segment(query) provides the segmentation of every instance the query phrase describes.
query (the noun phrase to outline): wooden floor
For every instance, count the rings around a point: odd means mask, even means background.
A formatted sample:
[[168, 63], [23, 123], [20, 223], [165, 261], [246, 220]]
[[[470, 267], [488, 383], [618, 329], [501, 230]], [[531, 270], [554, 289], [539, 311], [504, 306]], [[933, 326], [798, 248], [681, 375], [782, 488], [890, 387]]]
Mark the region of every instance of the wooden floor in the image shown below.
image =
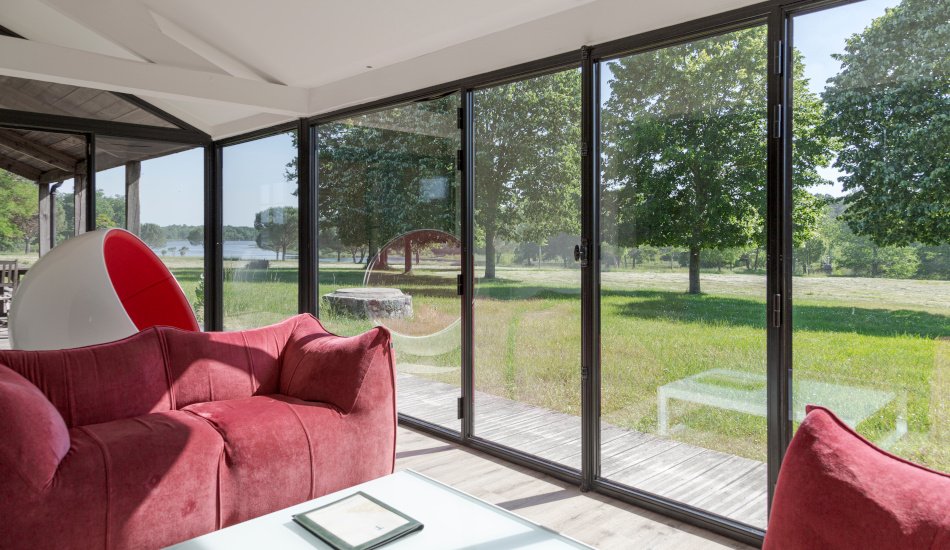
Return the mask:
[[10, 349], [9, 341], [8, 336], [8, 328], [4, 325], [0, 325], [0, 350], [5, 349]]
[[598, 494], [580, 492], [577, 487], [536, 472], [461, 446], [401, 426], [398, 430], [396, 470], [412, 469], [590, 545], [604, 549], [747, 549], [751, 547], [712, 533]]
[[[602, 425], [602, 475], [607, 479], [673, 499], [761, 528], [766, 524], [767, 480], [766, 465], [761, 462], [678, 442], [667, 438], [607, 425]], [[578, 417], [478, 392], [476, 396], [476, 436], [580, 470], [581, 456], [581, 423]], [[457, 387], [401, 373], [398, 377], [398, 404], [400, 412], [454, 429], [459, 430], [455, 401], [459, 394]]]

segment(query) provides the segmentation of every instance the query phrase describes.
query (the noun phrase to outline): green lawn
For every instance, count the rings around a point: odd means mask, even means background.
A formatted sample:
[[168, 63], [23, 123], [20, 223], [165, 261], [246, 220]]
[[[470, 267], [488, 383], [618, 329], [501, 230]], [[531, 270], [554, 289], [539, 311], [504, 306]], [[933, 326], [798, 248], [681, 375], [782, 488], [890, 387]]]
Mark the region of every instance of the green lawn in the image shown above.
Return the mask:
[[[950, 470], [950, 323], [950, 281], [931, 281], [817, 277], [795, 279], [794, 379], [837, 384], [845, 394], [852, 388], [882, 389], [906, 400], [908, 432], [891, 451], [940, 469]], [[703, 296], [685, 295], [686, 273], [682, 271], [605, 271], [602, 296], [603, 421], [647, 432], [657, 430], [657, 387], [716, 367], [765, 375], [765, 278], [760, 275], [703, 273]], [[573, 414], [580, 413], [580, 287], [578, 270], [499, 267], [497, 279], [478, 284], [475, 312], [476, 386], [478, 390]], [[226, 270], [225, 303], [226, 327], [234, 329], [275, 322], [296, 311], [296, 271], [292, 265], [274, 261], [268, 270]], [[671, 408], [674, 439], [764, 461], [766, 452], [766, 423], [763, 417], [674, 401]], [[407, 335], [427, 335], [449, 325], [458, 315], [460, 304], [453, 285], [457, 267], [432, 265], [406, 276], [394, 271], [373, 275], [372, 286], [394, 286], [413, 296], [414, 318], [386, 323], [391, 328]], [[413, 356], [410, 349], [397, 350], [400, 364], [434, 366], [424, 376], [458, 385], [459, 350], [433, 357]], [[321, 268], [321, 296], [340, 287], [363, 285], [363, 269], [349, 264], [324, 264]], [[894, 428], [899, 408], [897, 399], [860, 425], [859, 432], [878, 440]], [[322, 318], [329, 329], [349, 336], [371, 327], [373, 322], [348, 318], [324, 310]], [[168, 261], [191, 299], [201, 266], [176, 265]]]

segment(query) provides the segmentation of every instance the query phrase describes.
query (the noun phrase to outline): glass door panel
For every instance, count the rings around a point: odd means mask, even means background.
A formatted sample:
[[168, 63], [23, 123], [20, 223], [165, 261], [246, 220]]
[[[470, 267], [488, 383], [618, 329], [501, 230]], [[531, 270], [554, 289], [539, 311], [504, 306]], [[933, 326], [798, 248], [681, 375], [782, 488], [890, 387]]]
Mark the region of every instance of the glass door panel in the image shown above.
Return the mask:
[[461, 349], [460, 302], [455, 283], [461, 267], [458, 173], [455, 165], [461, 137], [457, 124], [458, 94], [437, 99], [409, 104], [318, 126], [318, 153], [320, 269], [319, 273], [320, 317], [328, 329], [342, 335], [356, 335], [376, 325], [386, 326], [393, 335], [397, 364], [397, 400], [399, 412], [458, 431], [457, 399], [461, 394]]
[[574, 261], [574, 246], [580, 242], [580, 71], [574, 69], [475, 91], [474, 95], [475, 171], [474, 263], [476, 280], [474, 314], [474, 434], [478, 437], [579, 470], [581, 451], [580, 393], [581, 325], [580, 264]]
[[793, 152], [793, 219], [809, 221], [793, 249], [793, 426], [797, 428], [808, 404], [825, 405], [867, 439], [897, 455], [939, 470], [950, 472], [950, 221], [946, 171], [948, 164], [948, 96], [946, 3], [876, 0], [849, 4], [794, 17], [796, 64], [802, 68], [805, 80], [795, 82], [794, 126], [818, 119], [824, 121], [824, 133], [810, 143], [795, 142]]
[[764, 528], [767, 502], [766, 343], [765, 295], [766, 139], [766, 28], [760, 26], [604, 62], [601, 67], [602, 112], [602, 245], [601, 264], [602, 396], [601, 457], [604, 478]]

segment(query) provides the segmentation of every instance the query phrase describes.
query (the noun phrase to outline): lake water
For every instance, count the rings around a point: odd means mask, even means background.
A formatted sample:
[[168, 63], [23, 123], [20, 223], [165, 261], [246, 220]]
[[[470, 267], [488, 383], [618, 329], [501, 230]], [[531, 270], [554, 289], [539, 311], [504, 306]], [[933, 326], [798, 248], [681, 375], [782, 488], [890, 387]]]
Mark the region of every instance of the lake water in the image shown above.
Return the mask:
[[[223, 259], [239, 259], [244, 260], [265, 259], [272, 260], [276, 258], [276, 252], [259, 248], [255, 241], [224, 241], [223, 246]], [[166, 250], [166, 256], [181, 256], [180, 249], [187, 248], [183, 257], [203, 257], [205, 253], [203, 245], [193, 245], [186, 240], [168, 240], [164, 247], [152, 248], [155, 253], [162, 257], [162, 249]], [[292, 255], [288, 252], [288, 260]]]
[[[277, 258], [275, 252], [258, 247], [255, 241], [224, 241], [223, 246], [223, 259], [255, 260], [260, 259], [273, 260]], [[183, 256], [188, 258], [204, 256], [204, 245], [192, 245], [186, 240], [167, 240], [165, 247], [151, 248], [157, 255], [162, 256], [162, 249], [166, 250], [166, 257], [181, 257], [180, 251], [183, 247], [187, 249]], [[288, 260], [296, 258], [298, 254], [289, 252], [286, 256]], [[336, 259], [321, 258], [320, 262], [330, 262], [335, 263]], [[344, 259], [348, 258], [344, 254]]]

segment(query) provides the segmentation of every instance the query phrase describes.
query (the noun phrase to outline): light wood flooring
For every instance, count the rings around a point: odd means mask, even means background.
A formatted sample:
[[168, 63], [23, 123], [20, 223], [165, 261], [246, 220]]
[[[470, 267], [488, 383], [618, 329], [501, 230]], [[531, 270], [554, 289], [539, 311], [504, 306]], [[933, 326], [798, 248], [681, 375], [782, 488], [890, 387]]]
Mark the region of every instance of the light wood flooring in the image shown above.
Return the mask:
[[396, 470], [411, 469], [485, 500], [594, 547], [605, 549], [747, 549], [751, 547], [718, 535], [595, 493], [583, 493], [576, 487], [532, 470], [515, 465], [483, 453], [400, 426], [397, 435], [397, 453]]

